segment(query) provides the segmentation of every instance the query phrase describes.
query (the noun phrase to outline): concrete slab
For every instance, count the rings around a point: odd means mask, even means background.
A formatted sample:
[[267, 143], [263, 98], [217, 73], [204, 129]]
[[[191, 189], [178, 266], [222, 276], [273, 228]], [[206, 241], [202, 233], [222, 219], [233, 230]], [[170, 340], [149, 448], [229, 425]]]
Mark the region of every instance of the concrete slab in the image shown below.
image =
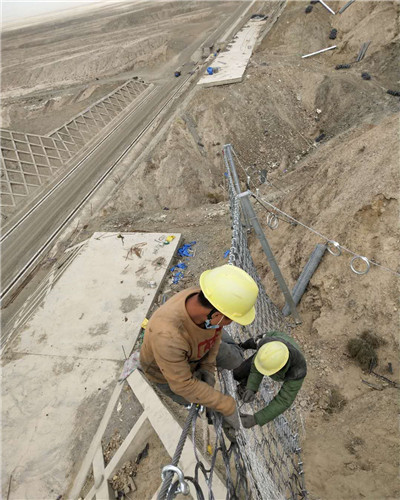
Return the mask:
[[226, 52], [221, 52], [208, 66], [218, 67], [218, 72], [212, 75], [205, 74], [199, 81], [198, 85], [206, 87], [235, 83], [242, 81], [244, 73], [260, 32], [264, 26], [266, 22], [265, 20], [253, 19], [248, 22], [237, 34], [235, 38], [230, 43], [231, 45]]
[[[43, 307], [35, 314], [21, 338], [18, 347], [13, 350], [44, 355], [66, 355], [96, 359], [106, 359], [121, 360], [123, 356], [122, 345], [127, 353], [132, 349], [142, 322], [152, 302], [169, 263], [176, 249], [179, 235], [170, 244], [159, 247], [155, 240], [167, 235], [147, 233], [122, 234], [123, 239], [117, 237], [119, 233], [95, 233], [85, 246], [79, 255], [57, 282], [48, 296]], [[132, 248], [136, 248], [142, 257], [136, 255]]]
[[[143, 319], [147, 313], [179, 243], [180, 234], [168, 245], [161, 245], [157, 240], [169, 234], [141, 233], [122, 234], [123, 239], [118, 237], [118, 233], [96, 233], [89, 241], [46, 296], [42, 305], [21, 329], [3, 359], [2, 385], [2, 491], [7, 492], [10, 483], [9, 500], [27, 498], [32, 499], [56, 498], [67, 490], [92, 440], [111, 395], [116, 387], [123, 363], [122, 345], [128, 355], [134, 345]], [[134, 248], [142, 250], [141, 257], [135, 254]]]

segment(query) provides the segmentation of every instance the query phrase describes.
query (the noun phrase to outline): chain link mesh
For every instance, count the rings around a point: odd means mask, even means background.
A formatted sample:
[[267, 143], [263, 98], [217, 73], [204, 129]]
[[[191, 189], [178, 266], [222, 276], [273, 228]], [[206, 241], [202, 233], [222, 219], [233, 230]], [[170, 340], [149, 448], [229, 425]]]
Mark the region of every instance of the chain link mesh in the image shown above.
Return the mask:
[[[242, 429], [238, 434], [238, 443], [242, 457], [246, 465], [253, 498], [258, 500], [307, 499], [299, 440], [299, 426], [298, 413], [294, 404], [284, 413], [262, 427], [256, 426], [248, 430]], [[234, 323], [229, 328], [229, 332], [237, 342], [248, 338], [257, 336], [271, 330], [279, 330], [290, 334], [290, 328], [280, 311], [272, 302], [266, 293], [253, 261], [248, 245], [246, 228], [243, 223], [244, 219], [238, 196], [239, 182], [231, 152], [232, 146], [227, 144], [224, 148], [224, 160], [227, 171], [232, 227], [232, 240], [229, 262], [241, 268], [251, 275], [258, 285], [259, 293], [256, 305], [256, 319], [251, 325], [244, 327]], [[269, 403], [279, 390], [281, 385], [264, 376], [257, 399], [251, 406], [247, 404], [242, 406], [243, 413], [251, 413], [259, 411]], [[231, 372], [223, 371], [222, 380], [225, 390], [236, 397], [236, 385]]]

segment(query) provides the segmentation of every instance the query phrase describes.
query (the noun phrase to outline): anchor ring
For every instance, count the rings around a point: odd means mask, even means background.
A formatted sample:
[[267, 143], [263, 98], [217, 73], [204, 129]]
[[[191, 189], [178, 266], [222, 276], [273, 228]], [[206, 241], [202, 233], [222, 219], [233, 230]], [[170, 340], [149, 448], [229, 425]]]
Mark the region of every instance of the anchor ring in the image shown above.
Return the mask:
[[[355, 274], [362, 275], [367, 274], [370, 269], [370, 264], [369, 259], [363, 256], [359, 256], [357, 255], [352, 258], [350, 265], [351, 269]], [[366, 265], [366, 267], [363, 271], [359, 271], [355, 269], [354, 264], [357, 259], [358, 261], [358, 259], [362, 260]]]
[[[329, 240], [327, 245], [327, 249], [331, 255], [336, 256], [340, 256], [342, 252], [341, 251], [340, 244], [337, 242], [333, 240]], [[334, 251], [330, 246], [330, 245], [334, 247], [338, 251]]]

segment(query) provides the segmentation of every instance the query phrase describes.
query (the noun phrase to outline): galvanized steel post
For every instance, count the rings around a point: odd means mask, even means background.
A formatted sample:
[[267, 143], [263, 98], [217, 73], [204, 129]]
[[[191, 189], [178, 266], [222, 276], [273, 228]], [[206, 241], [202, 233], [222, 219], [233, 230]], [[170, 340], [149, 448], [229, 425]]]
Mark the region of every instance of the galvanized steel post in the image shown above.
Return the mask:
[[297, 311], [294, 301], [283, 276], [273, 254], [266, 237], [259, 223], [257, 216], [251, 203], [249, 197], [252, 194], [250, 190], [242, 193], [238, 194], [243, 210], [247, 214], [248, 218], [258, 237], [265, 253], [275, 277], [284, 295], [287, 303], [290, 309], [290, 311], [295, 320], [296, 324], [301, 324], [301, 318]]

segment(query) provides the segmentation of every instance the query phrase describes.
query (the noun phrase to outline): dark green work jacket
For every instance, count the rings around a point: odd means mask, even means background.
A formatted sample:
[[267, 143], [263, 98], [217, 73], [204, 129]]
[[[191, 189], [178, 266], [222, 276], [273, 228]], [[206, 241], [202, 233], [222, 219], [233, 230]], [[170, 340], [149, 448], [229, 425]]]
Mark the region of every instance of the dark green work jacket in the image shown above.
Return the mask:
[[[303, 355], [294, 339], [282, 332], [272, 331], [266, 334], [258, 344], [258, 349], [267, 342], [276, 341], [281, 341], [289, 348], [289, 359], [285, 366], [275, 374], [270, 376], [272, 380], [283, 383], [279, 392], [267, 406], [254, 415], [257, 424], [261, 426], [272, 420], [282, 413], [291, 406], [296, 396], [302, 385], [307, 372], [306, 362]], [[257, 393], [264, 375], [257, 370], [254, 363], [254, 357], [246, 387]]]

